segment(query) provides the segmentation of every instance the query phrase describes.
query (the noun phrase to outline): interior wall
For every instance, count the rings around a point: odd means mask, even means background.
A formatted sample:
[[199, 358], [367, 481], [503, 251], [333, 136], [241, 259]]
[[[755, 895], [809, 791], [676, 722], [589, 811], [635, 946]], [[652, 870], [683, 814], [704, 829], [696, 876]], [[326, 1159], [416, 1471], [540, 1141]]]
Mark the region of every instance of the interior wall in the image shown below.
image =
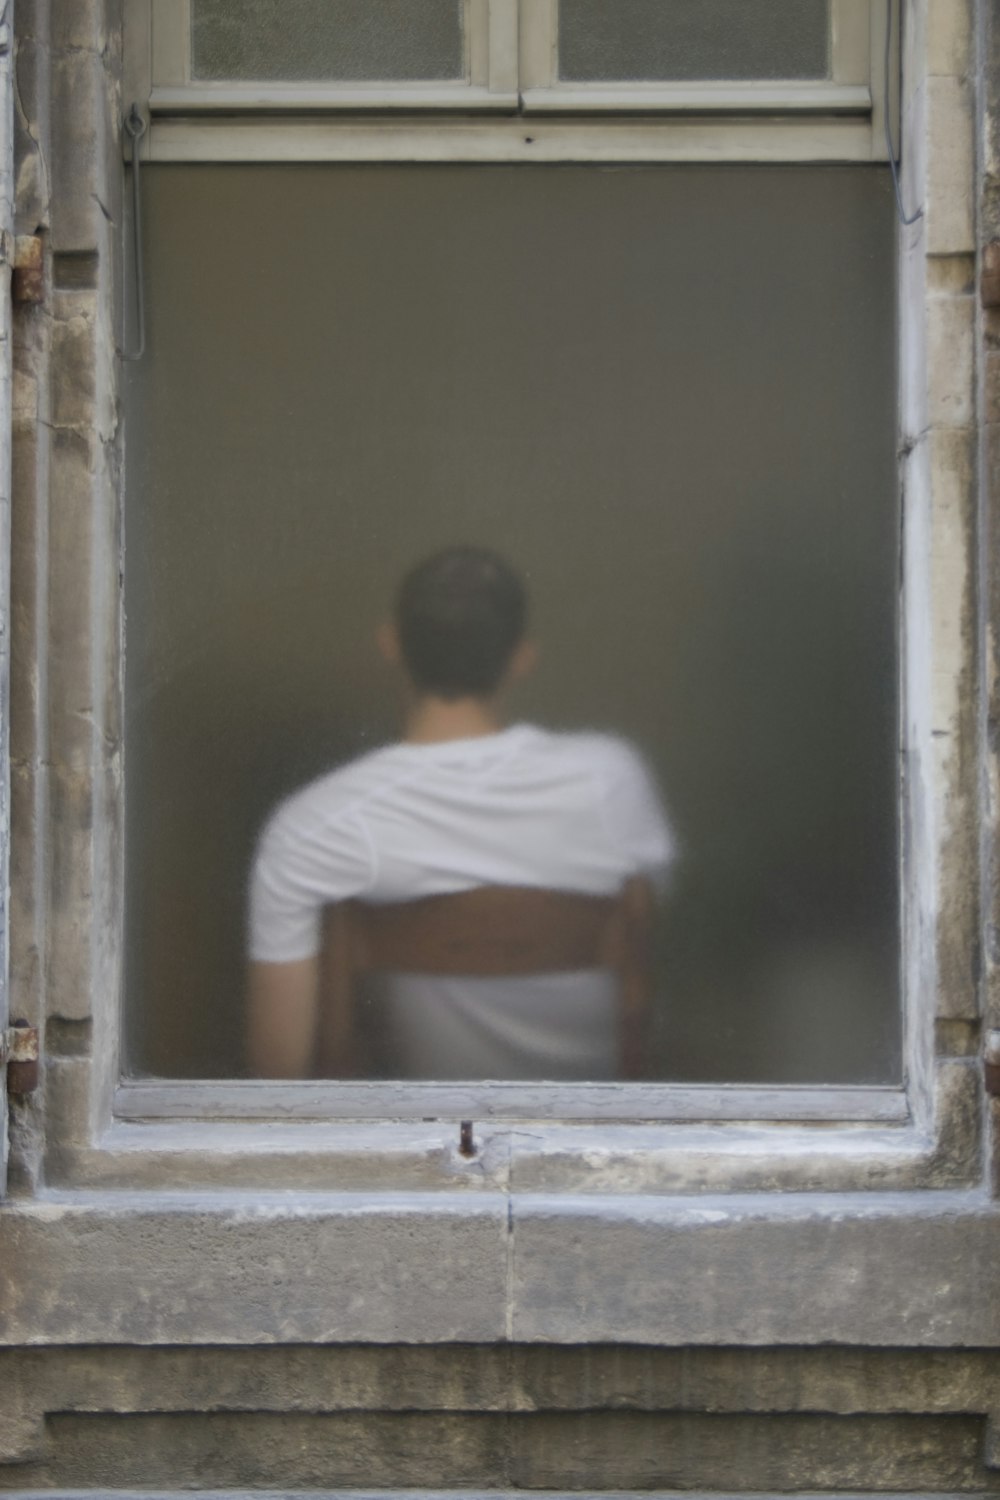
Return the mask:
[[133, 1072], [228, 1076], [241, 1068], [243, 898], [255, 832], [275, 801], [304, 780], [395, 733], [395, 686], [380, 666], [371, 638], [402, 570], [435, 547], [460, 540], [500, 547], [527, 572], [542, 660], [513, 709], [551, 725], [605, 728], [635, 738], [656, 767], [684, 852], [659, 928], [660, 974], [652, 1073], [665, 1079], [885, 1082], [899, 1077], [896, 887], [896, 560], [894, 226], [889, 174], [881, 167], [159, 166], [145, 172], [149, 351], [128, 392], [127, 520], [128, 904], [127, 1054]]

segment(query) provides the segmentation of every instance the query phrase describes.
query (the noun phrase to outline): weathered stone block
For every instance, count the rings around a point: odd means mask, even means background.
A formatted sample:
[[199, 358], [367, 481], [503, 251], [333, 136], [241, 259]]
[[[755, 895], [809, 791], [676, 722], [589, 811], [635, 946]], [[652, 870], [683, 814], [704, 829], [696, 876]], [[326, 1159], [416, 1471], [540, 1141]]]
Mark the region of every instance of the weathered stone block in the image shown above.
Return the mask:
[[51, 87], [54, 107], [61, 125], [53, 140], [51, 156], [51, 240], [54, 251], [81, 251], [97, 248], [103, 237], [100, 197], [101, 185], [95, 175], [96, 165], [103, 157], [105, 95], [103, 67], [99, 58], [90, 51], [74, 51], [53, 55], [51, 65]]
[[87, 1140], [90, 1134], [90, 1107], [89, 1100], [90, 1062], [83, 1058], [56, 1058], [48, 1056], [44, 1072], [44, 1091], [46, 1114], [46, 1137], [50, 1145]]
[[515, 1409], [551, 1411], [625, 1409], [650, 1411], [753, 1412], [824, 1412], [843, 1415], [874, 1413], [986, 1413], [999, 1390], [1000, 1356], [984, 1352], [859, 1349], [846, 1347], [757, 1349], [746, 1348], [594, 1346], [557, 1348], [515, 1346], [511, 1351], [511, 1404]]
[[506, 1427], [504, 1416], [448, 1416], [413, 1414], [177, 1414], [142, 1415], [124, 1418], [57, 1414], [48, 1420], [48, 1455], [35, 1474], [49, 1484], [119, 1487], [125, 1485], [229, 1488], [234, 1485], [288, 1490], [313, 1489], [319, 1486], [357, 1488], [494, 1486], [503, 1481]]
[[1000, 1303], [981, 1298], [973, 1289], [990, 1284], [992, 1260], [1000, 1249], [1000, 1210], [983, 1206], [970, 1214], [969, 1197], [945, 1192], [936, 1195], [892, 1194], [766, 1197], [574, 1199], [562, 1202], [515, 1198], [515, 1259], [512, 1330], [516, 1341], [708, 1344], [856, 1343], [860, 1345], [991, 1346], [1000, 1340]]
[[931, 0], [926, 9], [926, 67], [929, 75], [946, 75], [963, 79], [970, 71], [973, 40], [971, 0]]
[[971, 85], [962, 80], [949, 77], [932, 77], [927, 80], [927, 122], [926, 241], [929, 254], [969, 253], [975, 249], [974, 98]]
[[48, 816], [57, 836], [51, 839], [47, 914], [46, 991], [48, 1013], [71, 1018], [81, 1018], [91, 1015], [94, 993], [92, 969], [93, 907], [94, 889], [91, 832], [93, 807], [93, 786], [89, 773], [50, 769], [47, 783], [49, 794]]
[[969, 427], [974, 417], [974, 348], [975, 305], [972, 297], [932, 297], [927, 303], [927, 360], [926, 369], [927, 395], [926, 406], [928, 422], [932, 425], [948, 427]]
[[981, 1180], [983, 1143], [981, 1066], [977, 1057], [963, 1059], [952, 1059], [939, 1062], [936, 1070], [935, 1111], [939, 1134], [935, 1167], [930, 1179], [930, 1186], [955, 1186], [964, 1181], [971, 1185]]
[[507, 1202], [491, 1195], [397, 1195], [384, 1205], [363, 1195], [279, 1194], [231, 1194], [220, 1204], [201, 1195], [160, 1195], [153, 1207], [145, 1195], [54, 1195], [27, 1208], [13, 1208], [0, 1216], [0, 1343], [54, 1339], [61, 1343], [298, 1342], [461, 1342], [503, 1339], [506, 1324]]
[[12, 762], [26, 766], [37, 756], [41, 705], [41, 681], [38, 567], [44, 529], [39, 527], [38, 465], [38, 429], [33, 427], [18, 433], [12, 448], [11, 568], [10, 750]]
[[48, 225], [50, 209], [50, 182], [48, 147], [50, 134], [47, 105], [49, 52], [46, 46], [21, 32], [21, 9], [19, 5], [18, 14], [19, 37], [15, 58], [14, 142], [15, 146], [15, 222], [18, 233], [33, 233]]
[[[1000, 349], [984, 350], [984, 420], [991, 425], [1000, 426]], [[999, 492], [991, 487], [991, 493], [996, 496]]]
[[931, 296], [944, 295], [974, 295], [975, 289], [976, 260], [972, 254], [956, 253], [928, 256], [926, 264], [927, 291]]
[[49, 641], [48, 662], [49, 747], [53, 762], [78, 771], [92, 764], [94, 753], [91, 653], [92, 602], [90, 596], [96, 448], [89, 434], [64, 429], [53, 432], [50, 447], [49, 518]]
[[780, 1492], [838, 1489], [1000, 1490], [1000, 1476], [988, 1473], [981, 1464], [982, 1420], [953, 1417], [907, 1417], [841, 1418], [803, 1414], [777, 1417], [592, 1412], [514, 1420], [510, 1473], [515, 1483], [526, 1488], [608, 1490], [701, 1490], [731, 1494], [748, 1489]]
[[88, 50], [95, 53], [103, 52], [108, 43], [108, 0], [74, 0], [71, 5], [61, 4], [57, 1], [50, 9], [49, 32], [53, 51], [67, 51]]
[[86, 431], [94, 423], [97, 386], [96, 311], [93, 296], [85, 292], [55, 292], [52, 299], [55, 316], [52, 323], [50, 392], [51, 422], [56, 426]]
[[39, 817], [39, 788], [46, 772], [33, 766], [13, 764], [10, 777], [11, 828], [10, 873], [10, 944], [9, 1007], [12, 1015], [26, 1017], [34, 1022], [39, 1015], [41, 995], [42, 957], [41, 947], [43, 936], [36, 898], [35, 872], [38, 848], [42, 845], [45, 833]]

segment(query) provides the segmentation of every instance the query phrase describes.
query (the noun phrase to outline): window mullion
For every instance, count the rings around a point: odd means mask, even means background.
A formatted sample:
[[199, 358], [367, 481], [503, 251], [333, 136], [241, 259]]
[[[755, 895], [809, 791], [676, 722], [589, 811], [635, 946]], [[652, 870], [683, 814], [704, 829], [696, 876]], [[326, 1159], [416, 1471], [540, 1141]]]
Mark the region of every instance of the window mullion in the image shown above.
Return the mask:
[[486, 89], [489, 84], [489, 66], [490, 46], [489, 23], [490, 0], [464, 0], [464, 16], [468, 78], [472, 87]]
[[153, 78], [156, 84], [183, 86], [190, 81], [191, 71], [190, 48], [190, 0], [152, 0], [152, 52]]
[[518, 91], [518, 0], [489, 0], [489, 68], [488, 86], [491, 93], [516, 96]]
[[830, 78], [837, 84], [852, 84], [869, 83], [872, 75], [870, 12], [870, 0], [831, 0]]
[[552, 88], [557, 78], [558, 0], [520, 0], [520, 92]]

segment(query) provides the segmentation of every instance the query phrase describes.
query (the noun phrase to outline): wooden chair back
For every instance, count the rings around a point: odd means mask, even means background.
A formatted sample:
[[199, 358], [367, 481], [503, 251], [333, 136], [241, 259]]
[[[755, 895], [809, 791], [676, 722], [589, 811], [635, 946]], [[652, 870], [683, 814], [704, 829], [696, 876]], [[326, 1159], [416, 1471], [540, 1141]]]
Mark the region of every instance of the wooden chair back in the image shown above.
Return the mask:
[[331, 907], [327, 913], [321, 977], [320, 1076], [349, 1076], [355, 1029], [354, 1010], [359, 979], [366, 974], [411, 974], [472, 977], [516, 976], [595, 969], [610, 970], [618, 975], [624, 1053], [645, 1011], [649, 993], [649, 951], [651, 904], [646, 881], [632, 880], [617, 897], [599, 897], [536, 888], [489, 886], [401, 903], [377, 905], [354, 900]]

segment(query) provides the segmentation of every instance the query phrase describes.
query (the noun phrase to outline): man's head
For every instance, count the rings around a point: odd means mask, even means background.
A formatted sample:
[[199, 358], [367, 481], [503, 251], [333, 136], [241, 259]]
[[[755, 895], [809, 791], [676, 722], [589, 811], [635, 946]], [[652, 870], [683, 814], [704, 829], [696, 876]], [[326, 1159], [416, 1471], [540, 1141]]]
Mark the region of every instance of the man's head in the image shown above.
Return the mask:
[[525, 588], [520, 577], [500, 555], [486, 549], [465, 546], [448, 548], [422, 561], [404, 577], [397, 595], [394, 614], [395, 646], [408, 674], [419, 693], [449, 700], [492, 697], [510, 673], [529, 664], [524, 641], [527, 609]]

